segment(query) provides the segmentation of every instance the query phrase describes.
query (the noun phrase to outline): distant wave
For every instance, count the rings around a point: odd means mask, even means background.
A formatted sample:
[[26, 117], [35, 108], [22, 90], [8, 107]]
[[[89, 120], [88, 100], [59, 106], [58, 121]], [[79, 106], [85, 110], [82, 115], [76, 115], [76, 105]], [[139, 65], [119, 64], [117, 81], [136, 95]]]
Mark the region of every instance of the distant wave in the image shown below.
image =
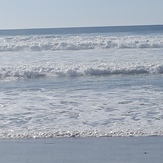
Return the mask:
[[43, 51], [74, 50], [80, 50], [97, 49], [118, 48], [163, 48], [163, 36], [110, 36], [91, 36], [87, 35], [71, 36], [53, 36], [48, 35], [50, 36], [24, 36], [0, 37], [0, 52], [15, 51]]
[[47, 65], [39, 65], [35, 66], [29, 65], [24, 65], [12, 67], [0, 67], [0, 79], [10, 79], [8, 78], [17, 79], [24, 79], [48, 77], [64, 77], [68, 76], [68, 77], [89, 76], [97, 76], [118, 75], [128, 75], [149, 74], [163, 74], [163, 65], [161, 65], [157, 63], [125, 63], [103, 62], [95, 62], [93, 63], [72, 64], [61, 64], [56, 63]]

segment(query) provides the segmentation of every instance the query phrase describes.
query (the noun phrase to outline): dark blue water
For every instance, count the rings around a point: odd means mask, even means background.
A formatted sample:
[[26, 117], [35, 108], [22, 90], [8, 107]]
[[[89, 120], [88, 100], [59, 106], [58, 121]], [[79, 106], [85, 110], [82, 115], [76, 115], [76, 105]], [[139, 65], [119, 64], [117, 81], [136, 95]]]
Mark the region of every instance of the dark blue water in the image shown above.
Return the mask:
[[0, 35], [9, 35], [13, 36], [18, 35], [50, 35], [71, 34], [83, 34], [100, 33], [123, 33], [121, 32], [128, 33], [133, 33], [137, 34], [144, 33], [142, 34], [157, 33], [163, 33], [163, 25], [145, 25], [141, 26], [113, 26], [95, 27], [82, 27], [64, 28], [47, 28], [29, 29], [16, 29], [4, 30], [0, 30]]

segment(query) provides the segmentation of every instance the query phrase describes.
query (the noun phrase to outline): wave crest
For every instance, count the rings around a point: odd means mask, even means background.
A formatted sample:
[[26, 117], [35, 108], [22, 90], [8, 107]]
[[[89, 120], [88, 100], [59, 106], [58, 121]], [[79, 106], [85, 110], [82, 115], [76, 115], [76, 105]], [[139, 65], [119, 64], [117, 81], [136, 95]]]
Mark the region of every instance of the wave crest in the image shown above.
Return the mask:
[[66, 50], [80, 50], [97, 49], [118, 48], [163, 48], [163, 36], [84, 36], [80, 35], [82, 36], [32, 36], [2, 37], [0, 39], [0, 52], [9, 51], [47, 51]]
[[0, 79], [14, 78], [17, 79], [28, 79], [32, 78], [49, 77], [55, 77], [60, 76], [58, 77], [63, 77], [70, 76], [68, 77], [87, 76], [96, 76], [117, 75], [128, 75], [149, 74], [162, 74], [163, 72], [163, 65], [156, 63], [150, 63], [152, 64], [146, 63], [124, 63], [104, 62], [93, 62], [95, 63], [71, 64], [59, 64], [55, 63], [47, 65], [37, 65], [39, 66], [26, 65], [11, 67], [1, 67], [0, 70]]

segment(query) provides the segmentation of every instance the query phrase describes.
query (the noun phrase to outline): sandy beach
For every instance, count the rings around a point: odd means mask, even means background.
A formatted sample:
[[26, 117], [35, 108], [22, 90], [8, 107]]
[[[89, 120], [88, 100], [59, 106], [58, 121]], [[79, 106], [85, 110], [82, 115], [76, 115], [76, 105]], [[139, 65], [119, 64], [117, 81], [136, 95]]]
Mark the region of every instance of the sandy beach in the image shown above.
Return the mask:
[[155, 136], [150, 137], [115, 137], [83, 138], [64, 138], [42, 139], [30, 139], [8, 140], [10, 139], [5, 140], [1, 139], [0, 142], [0, 162], [5, 163], [24, 163], [22, 162], [29, 163], [55, 163], [53, 162], [60, 163], [109, 163], [107, 162], [114, 163], [162, 163], [163, 159], [163, 137]]

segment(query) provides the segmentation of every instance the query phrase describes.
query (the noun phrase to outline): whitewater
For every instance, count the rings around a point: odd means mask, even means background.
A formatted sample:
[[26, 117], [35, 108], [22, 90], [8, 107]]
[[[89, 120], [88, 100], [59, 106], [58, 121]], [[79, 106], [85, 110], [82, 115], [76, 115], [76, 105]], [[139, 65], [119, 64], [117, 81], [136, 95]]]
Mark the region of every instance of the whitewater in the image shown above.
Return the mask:
[[163, 26], [150, 26], [134, 27], [117, 27], [114, 32], [112, 27], [98, 28], [86, 28], [59, 29], [55, 30], [49, 29], [40, 30], [32, 29], [23, 33], [19, 30], [14, 31], [10, 30], [6, 31], [0, 31], [0, 107], [1, 111], [0, 116], [0, 138], [43, 138], [56, 137], [119, 136], [140, 136], [163, 135], [163, 126], [162, 122], [163, 118], [163, 51]]

